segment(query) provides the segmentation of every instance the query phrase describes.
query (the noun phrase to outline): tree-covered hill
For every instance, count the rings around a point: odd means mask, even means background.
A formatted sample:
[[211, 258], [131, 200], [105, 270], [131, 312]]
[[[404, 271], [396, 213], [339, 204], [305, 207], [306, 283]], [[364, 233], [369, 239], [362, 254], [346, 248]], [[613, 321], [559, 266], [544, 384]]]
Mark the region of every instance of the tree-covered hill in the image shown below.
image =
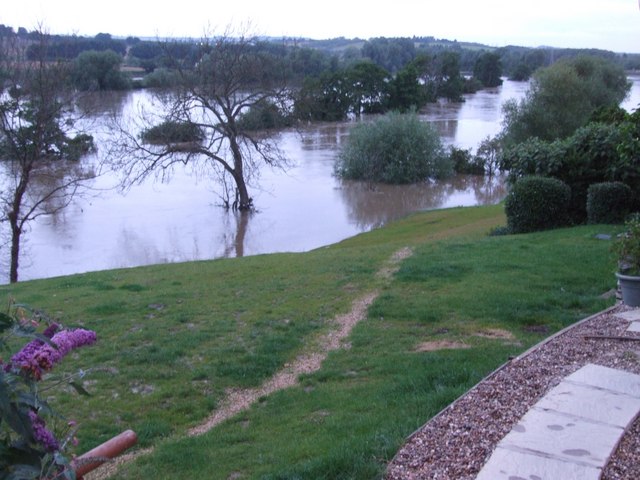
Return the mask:
[[[588, 54], [615, 60], [627, 70], [640, 70], [640, 54], [635, 54], [594, 49], [581, 49], [559, 48], [542, 46], [534, 48], [513, 45], [498, 47], [478, 43], [436, 38], [432, 36], [415, 37], [379, 37], [367, 39], [342, 37], [323, 39], [260, 37], [264, 48], [285, 50], [294, 59], [305, 58], [304, 65], [298, 69], [298, 74], [313, 75], [324, 69], [334, 69], [340, 65], [347, 65], [365, 59], [370, 60], [393, 73], [399, 71], [421, 54], [434, 56], [443, 51], [454, 51], [459, 55], [460, 71], [472, 72], [479, 56], [487, 52], [494, 52], [499, 55], [504, 74], [515, 79], [527, 79], [538, 67], [547, 66], [562, 58]], [[182, 39], [178, 42], [170, 39], [142, 39], [135, 36], [115, 37], [108, 33], [100, 33], [93, 37], [70, 35], [52, 35], [52, 43], [48, 48], [49, 54], [58, 58], [74, 59], [84, 51], [102, 51], [111, 50], [123, 56], [126, 64], [144, 67], [148, 72], [164, 67], [167, 55], [161, 45], [171, 43], [181, 45], [181, 55], [187, 57], [190, 51], [189, 44], [196, 44], [200, 39]], [[0, 38], [14, 36], [26, 41], [37, 36], [37, 32], [30, 32], [22, 26], [16, 30], [0, 23]], [[37, 47], [34, 42], [28, 46], [30, 56], [37, 57]]]

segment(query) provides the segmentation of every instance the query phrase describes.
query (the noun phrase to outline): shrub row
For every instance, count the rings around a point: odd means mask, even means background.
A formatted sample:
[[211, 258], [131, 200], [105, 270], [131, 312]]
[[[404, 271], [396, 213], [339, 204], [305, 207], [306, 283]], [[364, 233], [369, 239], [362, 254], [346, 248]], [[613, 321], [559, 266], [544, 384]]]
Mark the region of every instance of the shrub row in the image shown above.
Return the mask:
[[618, 123], [599, 123], [593, 122], [579, 129], [568, 138], [547, 142], [533, 137], [522, 143], [505, 148], [501, 161], [501, 170], [509, 172], [509, 179], [511, 183], [526, 175], [537, 175], [556, 178], [565, 182], [571, 187], [572, 197], [570, 207], [570, 215], [574, 223], [582, 223], [588, 220], [587, 201], [589, 187], [594, 184], [605, 182], [622, 182], [632, 189], [636, 209], [640, 207], [640, 164], [639, 160], [640, 144], [637, 140], [640, 130], [640, 112], [629, 115], [619, 109], [608, 115], [615, 119], [619, 117], [626, 119]]
[[[562, 181], [551, 177], [531, 176], [525, 176], [514, 184], [506, 199], [505, 208], [508, 230], [512, 233], [524, 233], [549, 229], [565, 226], [571, 224], [571, 187]], [[630, 187], [621, 182], [602, 182], [591, 185], [588, 189], [587, 208], [588, 219], [590, 223], [622, 223], [632, 209], [633, 201], [633, 195]]]

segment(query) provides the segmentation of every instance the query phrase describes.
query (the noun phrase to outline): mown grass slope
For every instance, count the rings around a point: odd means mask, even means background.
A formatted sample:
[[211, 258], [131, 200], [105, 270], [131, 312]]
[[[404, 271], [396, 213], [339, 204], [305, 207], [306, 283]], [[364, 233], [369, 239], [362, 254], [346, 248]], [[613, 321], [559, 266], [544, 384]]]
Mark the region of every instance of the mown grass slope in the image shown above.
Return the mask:
[[[98, 345], [78, 352], [64, 367], [94, 369], [84, 382], [93, 395], [88, 400], [66, 392], [56, 393], [55, 406], [81, 423], [81, 452], [129, 427], [137, 431], [141, 447], [153, 446], [155, 451], [123, 467], [117, 478], [263, 478], [267, 479], [378, 478], [405, 437], [498, 366], [551, 333], [612, 303], [600, 296], [615, 285], [609, 242], [595, 239], [595, 233], [612, 232], [613, 227], [589, 226], [526, 235], [487, 237], [490, 227], [505, 223], [501, 206], [434, 211], [418, 215], [326, 248], [306, 253], [271, 255], [93, 273], [0, 287], [1, 294], [43, 309], [70, 325], [79, 324], [98, 331]], [[188, 438], [185, 430], [203, 421], [219, 404], [227, 389], [258, 386], [291, 360], [320, 334], [331, 327], [331, 318], [348, 310], [353, 300], [372, 290], [381, 293], [352, 333], [349, 348], [331, 352], [319, 371], [303, 376], [299, 385], [262, 398], [251, 408], [201, 436]], [[397, 249], [408, 246], [415, 249], [390, 282], [375, 275]], [[460, 347], [430, 351], [434, 344]]]

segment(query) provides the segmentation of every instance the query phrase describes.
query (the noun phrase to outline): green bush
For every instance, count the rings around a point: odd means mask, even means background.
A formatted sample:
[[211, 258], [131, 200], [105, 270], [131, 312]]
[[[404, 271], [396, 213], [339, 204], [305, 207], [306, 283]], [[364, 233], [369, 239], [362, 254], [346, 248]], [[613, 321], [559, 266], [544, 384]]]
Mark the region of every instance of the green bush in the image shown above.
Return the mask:
[[84, 133], [80, 133], [74, 137], [66, 139], [66, 145], [63, 145], [63, 149], [68, 159], [75, 161], [79, 160], [84, 155], [92, 151], [95, 151], [95, 145], [93, 136]]
[[628, 214], [632, 208], [633, 196], [631, 188], [627, 185], [621, 182], [600, 182], [589, 186], [587, 197], [587, 213], [589, 223], [605, 223], [610, 224], [623, 223]]
[[613, 168], [614, 172], [614, 176], [613, 180], [621, 181], [630, 186], [634, 194], [635, 208], [640, 210], [640, 199], [638, 193], [640, 190], [640, 109], [636, 109], [633, 113], [628, 116], [626, 121], [624, 121], [617, 126], [620, 134], [620, 139], [616, 146], [616, 150], [618, 154], [618, 162]]
[[164, 68], [158, 68], [144, 77], [142, 83], [143, 87], [150, 88], [165, 88], [174, 87], [178, 85], [180, 81], [180, 76], [177, 72]]
[[534, 137], [521, 143], [510, 146], [503, 151], [500, 168], [505, 171], [509, 172], [508, 179], [510, 183], [515, 183], [518, 179], [528, 175], [557, 176], [562, 168], [567, 148], [565, 142], [561, 141], [547, 142]]
[[570, 217], [574, 223], [584, 223], [587, 219], [587, 195], [589, 186], [596, 183], [611, 181], [622, 181], [634, 188], [634, 171], [633, 162], [623, 162], [618, 152], [622, 137], [620, 130], [617, 126], [600, 123], [592, 123], [579, 129], [569, 138], [547, 142], [534, 137], [522, 143], [507, 148], [503, 154], [501, 169], [509, 171], [509, 181], [513, 182], [526, 175], [538, 175], [556, 178], [568, 184], [571, 189], [572, 197], [569, 209]]
[[557, 179], [535, 176], [528, 176], [520, 179], [513, 185], [506, 199], [505, 209], [509, 231], [513, 233], [525, 233], [555, 228], [569, 224], [568, 207], [571, 197], [571, 189], [567, 184]]
[[99, 51], [93, 50], [88, 50], [80, 53], [74, 62], [72, 69], [72, 77], [74, 85], [82, 91], [124, 90], [130, 87], [130, 80], [120, 69], [122, 62], [122, 56], [112, 50]]
[[579, 129], [565, 141], [567, 147], [564, 167], [556, 177], [564, 181], [571, 187], [572, 195], [571, 216], [577, 222], [584, 222], [588, 219], [587, 210], [587, 198], [589, 186], [595, 183], [624, 180], [616, 172], [619, 162], [618, 146], [621, 138], [618, 126], [599, 123], [592, 123]]
[[145, 130], [141, 135], [143, 141], [154, 144], [170, 144], [175, 143], [198, 142], [202, 140], [203, 136], [201, 129], [196, 124], [170, 121], [165, 122]]
[[452, 162], [445, 152], [438, 133], [427, 123], [421, 121], [415, 113], [406, 114], [390, 113], [373, 122], [359, 124], [352, 129], [347, 143], [340, 153], [336, 165], [336, 175], [346, 179], [361, 180], [397, 184], [403, 184], [423, 181], [429, 178], [444, 178], [452, 173]]
[[264, 100], [255, 104], [248, 110], [241, 115], [239, 123], [241, 129], [248, 131], [252, 131], [290, 127], [293, 123], [291, 117], [287, 116], [274, 104], [266, 100]]
[[478, 156], [473, 156], [470, 149], [464, 149], [451, 146], [449, 150], [449, 156], [455, 173], [477, 175], [484, 175], [485, 171], [485, 167], [484, 160]]

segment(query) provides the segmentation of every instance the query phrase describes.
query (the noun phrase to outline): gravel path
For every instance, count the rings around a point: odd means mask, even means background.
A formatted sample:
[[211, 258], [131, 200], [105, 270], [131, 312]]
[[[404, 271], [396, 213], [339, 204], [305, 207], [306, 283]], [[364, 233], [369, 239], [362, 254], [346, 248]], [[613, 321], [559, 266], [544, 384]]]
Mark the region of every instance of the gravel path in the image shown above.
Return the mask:
[[[640, 374], [640, 333], [625, 332], [630, 322], [615, 317], [615, 313], [630, 310], [624, 306], [617, 306], [580, 322], [513, 360], [488, 377], [413, 434], [388, 466], [386, 480], [440, 479], [445, 480], [473, 480], [498, 443], [527, 411], [533, 405], [549, 390], [558, 384], [565, 377], [589, 362]], [[603, 473], [602, 480], [620, 479], [640, 480], [640, 420], [636, 420], [624, 437]]]

